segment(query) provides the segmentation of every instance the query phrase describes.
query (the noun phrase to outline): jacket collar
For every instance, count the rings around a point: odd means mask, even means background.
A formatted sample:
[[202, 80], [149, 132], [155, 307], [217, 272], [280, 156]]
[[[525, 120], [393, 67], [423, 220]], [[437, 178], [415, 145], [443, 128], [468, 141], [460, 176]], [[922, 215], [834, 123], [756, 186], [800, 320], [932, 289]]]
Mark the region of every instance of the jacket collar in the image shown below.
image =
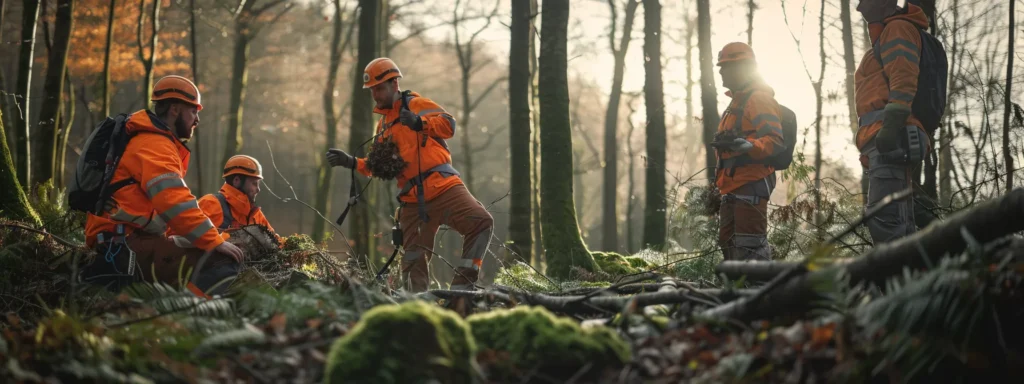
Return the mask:
[[259, 209], [259, 207], [251, 203], [247, 195], [243, 192], [227, 183], [224, 183], [219, 191], [225, 198], [232, 211], [232, 214], [236, 219], [242, 217], [248, 218], [254, 212]]
[[869, 24], [869, 32], [872, 42], [877, 41], [884, 29], [884, 26], [894, 21], [901, 20], [907, 21], [921, 29], [928, 29], [929, 25], [929, 20], [920, 7], [912, 4], [907, 4], [906, 8], [894, 15], [887, 18], [881, 23], [875, 23]]

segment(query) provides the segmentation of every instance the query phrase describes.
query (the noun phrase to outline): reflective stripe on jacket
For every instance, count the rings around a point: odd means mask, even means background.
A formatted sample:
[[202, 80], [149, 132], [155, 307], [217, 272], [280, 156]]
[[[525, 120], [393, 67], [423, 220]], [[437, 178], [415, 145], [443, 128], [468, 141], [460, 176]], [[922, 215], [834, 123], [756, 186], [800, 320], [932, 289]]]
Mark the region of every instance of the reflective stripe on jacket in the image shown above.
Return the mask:
[[[907, 11], [887, 18], [883, 22], [869, 25], [869, 30], [872, 41], [876, 41], [881, 53], [881, 64], [872, 48], [865, 53], [855, 73], [855, 98], [858, 117], [864, 116], [872, 112], [882, 110], [889, 103], [901, 104], [909, 108], [912, 104], [918, 88], [919, 64], [921, 45], [920, 29], [927, 29], [929, 25], [927, 17], [919, 7], [908, 3]], [[880, 119], [859, 128], [857, 135], [857, 146], [862, 149], [878, 132], [883, 125]], [[912, 115], [906, 124], [921, 127], [923, 125]], [[887, 84], [885, 76], [889, 79]]]
[[111, 197], [113, 209], [98, 216], [88, 213], [86, 224], [86, 244], [91, 247], [97, 243], [97, 235], [104, 232], [114, 232], [118, 224], [124, 224], [126, 234], [139, 230], [152, 234], [165, 235], [168, 229], [180, 234], [201, 250], [211, 250], [224, 241], [206, 215], [199, 209], [198, 202], [184, 182], [190, 156], [190, 150], [174, 136], [164, 122], [148, 111], [140, 111], [132, 115], [125, 125], [126, 132], [134, 137], [129, 141], [112, 179], [115, 182], [131, 178], [139, 182], [117, 190]]
[[[420, 173], [442, 164], [451, 163], [452, 159], [445, 140], [454, 137], [456, 126], [454, 117], [433, 101], [414, 92], [410, 92], [409, 109], [423, 120], [423, 131], [416, 132], [402, 124], [398, 119], [402, 103], [401, 99], [395, 101], [390, 109], [375, 108], [373, 112], [382, 115], [375, 132], [379, 134], [378, 141], [388, 138], [398, 145], [400, 155], [408, 164], [402, 173], [396, 178], [398, 190], [402, 190], [410, 180]], [[424, 181], [424, 199], [428, 201], [462, 182], [460, 177], [448, 177], [436, 172]], [[366, 176], [372, 176], [366, 165], [365, 158], [358, 158], [357, 171]], [[416, 203], [416, 186], [400, 198], [403, 202]]]

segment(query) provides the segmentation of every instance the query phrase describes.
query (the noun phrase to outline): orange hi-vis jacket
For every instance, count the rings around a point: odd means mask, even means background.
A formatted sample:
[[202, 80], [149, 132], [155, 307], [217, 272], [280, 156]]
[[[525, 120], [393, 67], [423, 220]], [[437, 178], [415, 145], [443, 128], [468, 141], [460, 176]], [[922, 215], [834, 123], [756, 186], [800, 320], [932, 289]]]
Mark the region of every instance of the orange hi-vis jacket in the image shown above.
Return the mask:
[[[402, 105], [402, 99], [396, 100], [390, 109], [375, 108], [373, 112], [382, 115], [375, 130], [378, 143], [386, 138], [393, 141], [398, 147], [400, 155], [408, 164], [404, 170], [397, 178], [398, 189], [402, 190], [410, 180], [436, 166], [453, 162], [445, 140], [453, 137], [456, 126], [455, 118], [434, 102], [414, 92], [409, 92], [412, 97], [408, 103], [409, 110], [417, 114], [423, 120], [423, 129], [419, 133], [400, 123], [399, 116]], [[462, 184], [461, 178], [456, 175], [448, 176], [435, 172], [423, 181], [425, 201], [429, 201], [453, 187]], [[416, 187], [412, 187], [410, 191], [400, 197], [401, 201], [409, 203], [416, 203]], [[372, 176], [364, 158], [358, 158], [357, 171], [366, 176]]]
[[[776, 170], [770, 166], [761, 162], [784, 146], [779, 104], [774, 98], [774, 90], [761, 80], [755, 80], [745, 88], [735, 93], [731, 91], [725, 93], [733, 99], [719, 123], [718, 132], [735, 131], [737, 115], [733, 112], [739, 108], [743, 109], [741, 128], [737, 135], [746, 139], [754, 146], [747, 154], [739, 154], [726, 150], [718, 150], [718, 157], [720, 161], [747, 156], [754, 161], [738, 166], [734, 169], [716, 169], [716, 184], [721, 194], [730, 193], [751, 182], [763, 179]], [[745, 106], [738, 105], [752, 92]]]
[[134, 231], [143, 231], [151, 234], [166, 235], [169, 228], [187, 239], [198, 248], [210, 251], [224, 241], [209, 218], [204, 214], [183, 179], [187, 171], [190, 155], [189, 149], [175, 137], [167, 126], [149, 111], [143, 110], [131, 115], [125, 124], [126, 133], [133, 134], [115, 171], [111, 182], [117, 182], [130, 178], [137, 181], [118, 190], [111, 196], [113, 208], [99, 216], [88, 214], [85, 229], [87, 246], [96, 246], [100, 233], [117, 233], [118, 225], [123, 224], [124, 234], [129, 235]]
[[[869, 25], [870, 38], [881, 49], [881, 64], [871, 48], [863, 56], [855, 75], [855, 99], [858, 116], [863, 117], [868, 113], [883, 110], [888, 103], [900, 104], [910, 108], [917, 92], [919, 71], [919, 61], [922, 43], [919, 29], [927, 29], [929, 25], [928, 19], [920, 7], [908, 3], [906, 13], [901, 13], [887, 18], [881, 24], [875, 23]], [[882, 118], [874, 122], [860, 127], [857, 134], [857, 147], [862, 148], [868, 144], [882, 128]], [[906, 125], [923, 126], [916, 117], [911, 116]], [[886, 74], [889, 80], [887, 85]]]
[[274, 233], [280, 245], [282, 239], [276, 233], [259, 206], [250, 203], [248, 196], [243, 192], [226, 183], [220, 188], [219, 193], [225, 198], [232, 220], [228, 226], [224, 227], [225, 217], [219, 198], [214, 194], [208, 194], [199, 199], [199, 206], [217, 228], [222, 231], [232, 229], [236, 229], [248, 225], [256, 224], [264, 226]]

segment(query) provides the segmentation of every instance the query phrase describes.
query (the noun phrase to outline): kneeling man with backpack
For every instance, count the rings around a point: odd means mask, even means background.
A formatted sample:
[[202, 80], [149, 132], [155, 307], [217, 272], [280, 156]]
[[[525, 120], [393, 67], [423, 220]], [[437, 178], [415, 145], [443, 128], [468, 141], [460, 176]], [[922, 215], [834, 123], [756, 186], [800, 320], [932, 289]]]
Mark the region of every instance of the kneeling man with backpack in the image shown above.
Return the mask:
[[771, 260], [771, 248], [767, 240], [767, 203], [776, 184], [775, 170], [787, 169], [791, 162], [796, 139], [796, 120], [792, 111], [776, 102], [773, 89], [765, 83], [759, 74], [753, 51], [747, 44], [736, 42], [726, 45], [718, 55], [718, 64], [723, 83], [733, 101], [723, 113], [713, 145], [717, 150], [718, 162], [715, 181], [721, 196], [719, 242], [726, 260]]
[[[199, 90], [191, 81], [179, 76], [167, 76], [155, 83], [151, 99], [154, 103], [153, 111], [145, 110], [105, 119], [89, 137], [76, 169], [75, 177], [69, 188], [69, 206], [73, 209], [88, 212], [85, 231], [87, 246], [97, 249], [98, 255], [83, 271], [84, 280], [118, 290], [135, 281], [161, 282], [177, 286], [184, 285], [198, 295], [217, 294], [226, 288], [228, 279], [238, 274], [243, 254], [240, 249], [224, 240], [208, 217], [200, 209], [196, 199], [184, 182], [191, 152], [186, 145], [199, 121], [198, 113], [202, 108]], [[166, 235], [169, 229], [187, 239], [195, 248], [182, 248]]]

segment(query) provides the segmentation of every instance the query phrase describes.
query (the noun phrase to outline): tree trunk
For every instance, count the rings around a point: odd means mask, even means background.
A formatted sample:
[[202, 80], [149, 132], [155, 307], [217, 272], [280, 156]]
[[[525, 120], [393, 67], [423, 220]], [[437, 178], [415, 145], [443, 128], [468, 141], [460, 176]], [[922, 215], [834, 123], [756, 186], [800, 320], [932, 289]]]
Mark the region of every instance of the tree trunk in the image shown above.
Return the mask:
[[1009, 1], [1008, 39], [1007, 43], [1008, 49], [1007, 54], [1006, 83], [1004, 93], [1003, 135], [1002, 146], [1006, 172], [1006, 187], [1007, 193], [1011, 192], [1014, 187], [1014, 158], [1010, 146], [1010, 114], [1012, 106], [1011, 99], [1011, 89], [1013, 77], [1014, 51], [1015, 41], [1014, 36], [1016, 27], [1015, 20], [1015, 5], [1016, 1]]
[[850, 0], [840, 0], [840, 5], [842, 29], [842, 37], [844, 52], [845, 72], [845, 85], [847, 102], [849, 114], [849, 120], [851, 132], [855, 135], [859, 127], [855, 96], [855, 81], [854, 77], [857, 65], [854, 50], [851, 9]]
[[[192, 77], [193, 82], [198, 86], [200, 84], [198, 50], [196, 21], [198, 14], [195, 7], [195, 0], [189, 0], [190, 23], [189, 21], [190, 37]], [[201, 135], [198, 131], [192, 141], [192, 152], [196, 160], [197, 183], [196, 190], [200, 193], [204, 192], [203, 183], [204, 185], [203, 171], [204, 165], [202, 161], [201, 141], [200, 138]], [[113, 14], [113, 6], [115, 0], [111, 0], [111, 19]]]
[[[953, 139], [952, 130], [954, 122], [953, 117], [953, 110], [956, 100], [956, 92], [949, 92], [949, 97], [945, 123], [940, 126], [938, 146], [939, 153], [939, 206], [951, 206], [953, 168], [955, 167], [952, 156]], [[954, 90], [958, 87], [957, 76], [957, 68], [959, 24], [959, 0], [953, 0], [951, 5], [952, 23], [950, 30], [950, 43], [949, 68], [949, 83], [947, 89]]]
[[66, 59], [69, 46], [73, 19], [74, 2], [70, 0], [59, 0], [57, 4], [53, 42], [49, 52], [43, 92], [43, 100], [41, 104], [38, 127], [39, 137], [34, 141], [36, 160], [33, 164], [33, 172], [36, 183], [43, 183], [54, 178], [58, 152], [60, 114], [63, 108], [63, 94], [66, 65]]
[[251, 43], [250, 26], [247, 21], [238, 21], [235, 29], [236, 35], [232, 65], [232, 76], [230, 92], [228, 130], [221, 164], [225, 164], [228, 159], [241, 151], [243, 144], [242, 124], [243, 118], [245, 93], [247, 85], [248, 67], [247, 68]]
[[636, 155], [633, 148], [632, 141], [635, 126], [631, 121], [627, 123], [629, 127], [626, 138], [627, 154], [628, 158], [627, 185], [627, 194], [626, 225], [627, 229], [626, 236], [626, 249], [628, 253], [633, 253], [638, 249], [636, 248], [635, 235], [634, 214], [636, 202], [635, 193], [635, 159]]
[[[0, 119], [8, 119], [4, 121], [0, 121], [0, 124], [7, 124], [6, 127], [14, 127], [14, 123], [9, 120], [12, 115], [8, 110], [8, 90], [3, 71], [0, 71], [0, 112], [9, 112], [5, 114], [0, 113]], [[4, 20], [5, 11], [6, 9], [5, 4], [6, 4], [5, 0], [0, 0], [0, 20]], [[2, 37], [4, 29], [0, 28], [0, 41], [3, 41]]]
[[75, 124], [76, 100], [74, 85], [71, 81], [70, 75], [65, 70], [65, 78], [64, 82], [67, 84], [68, 106], [66, 113], [61, 113], [61, 127], [63, 127], [59, 134], [57, 144], [57, 160], [55, 161], [54, 170], [56, 182], [55, 184], [58, 188], [62, 188], [66, 187], [66, 180], [64, 176], [66, 163], [67, 144], [71, 131]]
[[[362, 73], [367, 64], [377, 57], [379, 48], [378, 33], [379, 14], [378, 1], [374, 0], [359, 0], [360, 14], [359, 18], [358, 49], [357, 61], [353, 69], [353, 77], [351, 101], [351, 122], [349, 144], [350, 154], [359, 157], [365, 156], [365, 149], [360, 145], [373, 136], [374, 122], [372, 114], [373, 106], [372, 100], [362, 86]], [[350, 213], [349, 232], [351, 233], [356, 257], [369, 257], [371, 249], [370, 227], [371, 223], [369, 204], [356, 204]]]
[[[334, 104], [334, 96], [336, 89], [337, 77], [341, 59], [341, 45], [344, 14], [341, 7], [341, 0], [332, 0], [335, 15], [332, 25], [332, 36], [329, 54], [329, 61], [327, 83], [322, 94], [324, 109], [326, 138], [324, 152], [335, 147], [337, 139], [338, 117]], [[321, 164], [317, 180], [315, 205], [317, 210], [321, 212], [330, 212], [330, 202], [333, 172], [331, 166], [324, 160]], [[316, 242], [322, 241], [325, 231], [325, 223], [321, 220], [316, 220], [314, 226], [313, 237]]]
[[[930, 199], [924, 199], [931, 204], [938, 196], [937, 177], [939, 160], [933, 144], [933, 150], [926, 155], [923, 160], [923, 173], [924, 179], [923, 184], [920, 183], [921, 173], [914, 173], [915, 183], [920, 184], [925, 193]], [[923, 0], [918, 3], [929, 21], [930, 27], [930, 33], [934, 36], [939, 36], [938, 25], [935, 18], [935, 0]], [[928, 134], [928, 141], [935, 144], [936, 140], [934, 131]]]
[[822, 228], [824, 215], [821, 209], [821, 174], [823, 162], [821, 149], [822, 135], [823, 106], [824, 102], [823, 85], [826, 63], [826, 58], [824, 41], [825, 27], [825, 13], [826, 1], [822, 0], [819, 21], [819, 53], [820, 63], [819, 76], [817, 80], [813, 85], [816, 98], [815, 133], [816, 141], [815, 140], [814, 174], [815, 196], [815, 227], [820, 239], [823, 239], [824, 231]]
[[617, 23], [614, 0], [608, 0], [612, 11], [610, 45], [614, 58], [613, 81], [605, 116], [604, 145], [604, 159], [602, 205], [602, 248], [606, 251], [615, 252], [619, 251], [617, 223], [618, 152], [617, 124], [619, 119], [619, 114], [625, 65], [625, 57], [629, 46], [635, 12], [639, 3], [635, 1], [628, 1], [626, 5], [621, 36], [619, 43], [615, 42], [615, 31]]
[[538, 52], [536, 19], [540, 9], [538, 0], [530, 0], [531, 29], [530, 42], [530, 68], [531, 72], [530, 83], [533, 133], [531, 139], [532, 152], [531, 163], [532, 187], [531, 206], [534, 213], [532, 230], [534, 242], [533, 254], [536, 265], [540, 265], [539, 261], [544, 257], [543, 235], [542, 228], [543, 224], [541, 206], [541, 180], [540, 163], [541, 159], [540, 138], [540, 116], [538, 84]]
[[20, 185], [25, 188], [31, 188], [31, 145], [32, 140], [30, 123], [31, 119], [30, 107], [31, 93], [31, 79], [33, 70], [35, 38], [40, 9], [38, 0], [23, 0], [23, 8], [22, 29], [19, 59], [17, 87], [15, 91], [14, 100], [17, 109], [15, 133], [17, 153], [17, 174]]
[[703, 142], [705, 146], [707, 180], [714, 182], [715, 178], [717, 162], [714, 150], [710, 145], [717, 130], [719, 122], [719, 116], [717, 108], [717, 92], [714, 79], [713, 58], [715, 54], [711, 47], [711, 16], [709, 6], [709, 0], [697, 0], [698, 18], [698, 42], [700, 69], [701, 97], [702, 102]]
[[21, 186], [15, 172], [14, 166], [8, 145], [6, 139], [6, 134], [3, 123], [2, 114], [0, 110], [0, 189], [5, 190], [4, 196], [0, 201], [0, 212], [2, 212], [4, 218], [26, 221], [36, 225], [41, 225], [41, 221], [29, 203], [28, 199]]
[[666, 145], [667, 141], [665, 119], [661, 55], [661, 6], [659, 0], [644, 0], [644, 41], [645, 71], [644, 94], [647, 120], [646, 135], [646, 153], [644, 231], [644, 247], [659, 249], [664, 245], [666, 237], [667, 204], [666, 199]]
[[[531, 176], [531, 137], [530, 76], [530, 49], [532, 37], [531, 11], [529, 3], [521, 1], [511, 1], [510, 47], [509, 58], [509, 113], [510, 121], [509, 132], [511, 193], [510, 198], [509, 237], [511, 243], [508, 248], [524, 262], [532, 264], [533, 235], [531, 231], [532, 210], [531, 203], [532, 183]], [[514, 261], [514, 255], [510, 255], [508, 259]]]
[[539, 95], [542, 120], [540, 129], [542, 158], [541, 163], [543, 227], [543, 239], [549, 275], [559, 278], [571, 278], [572, 267], [579, 267], [591, 271], [599, 269], [582, 240], [578, 226], [573, 200], [572, 137], [569, 116], [569, 97], [567, 75], [567, 35], [569, 15], [569, 2], [565, 0], [547, 0], [542, 3], [542, 20], [539, 65]]
[[108, 8], [108, 17], [107, 24], [106, 43], [104, 53], [104, 63], [102, 76], [103, 80], [102, 112], [102, 117], [111, 116], [111, 108], [110, 104], [111, 100], [111, 75], [110, 70], [112, 47], [113, 43], [116, 0], [110, 0]]
[[753, 29], [754, 15], [756, 10], [758, 6], [755, 0], [747, 0], [747, 7], [748, 10], [747, 15], [747, 31], [746, 29], [747, 37], [747, 45], [753, 47], [752, 35], [753, 37]]
[[152, 93], [155, 62], [157, 60], [158, 44], [158, 39], [160, 26], [159, 19], [159, 13], [161, 5], [161, 0], [154, 0], [151, 16], [152, 21], [151, 28], [151, 33], [149, 45], [150, 50], [149, 57], [145, 58], [144, 54], [143, 39], [144, 14], [145, 0], [139, 2], [139, 20], [137, 29], [138, 49], [138, 55], [143, 64], [145, 71], [143, 93], [147, 100], [146, 105], [149, 106], [149, 97]]

